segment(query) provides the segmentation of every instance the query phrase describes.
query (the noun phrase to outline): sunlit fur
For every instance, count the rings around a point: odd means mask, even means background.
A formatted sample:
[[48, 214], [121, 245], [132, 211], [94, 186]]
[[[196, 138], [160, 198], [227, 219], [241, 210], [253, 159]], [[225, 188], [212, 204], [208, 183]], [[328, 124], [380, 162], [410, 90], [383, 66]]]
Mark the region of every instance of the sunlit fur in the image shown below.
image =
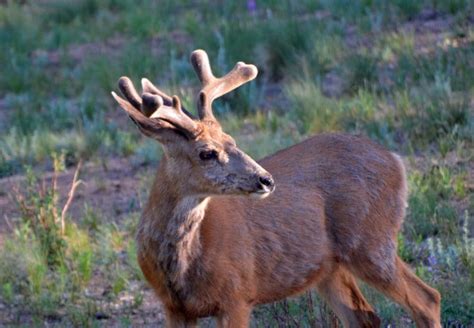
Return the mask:
[[[200, 123], [200, 135], [194, 140], [186, 140], [182, 138], [172, 141], [166, 140], [165, 155], [168, 166], [164, 167], [170, 176], [175, 176], [177, 180], [186, 177], [187, 185], [183, 187], [183, 195], [190, 196], [233, 195], [248, 195], [260, 191], [256, 188], [259, 176], [270, 176], [270, 174], [266, 171], [251, 158], [237, 147], [233, 138], [222, 132], [220, 125]], [[200, 159], [199, 153], [205, 150], [216, 150], [219, 159], [204, 161]]]

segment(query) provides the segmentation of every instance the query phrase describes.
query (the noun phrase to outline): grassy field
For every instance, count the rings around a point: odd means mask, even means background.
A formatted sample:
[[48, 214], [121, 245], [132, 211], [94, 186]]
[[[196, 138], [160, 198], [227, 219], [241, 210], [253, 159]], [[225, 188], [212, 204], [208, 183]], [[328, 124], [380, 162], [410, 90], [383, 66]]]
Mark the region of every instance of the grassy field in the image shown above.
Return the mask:
[[[27, 0], [0, 2], [0, 244], [0, 326], [136, 326], [162, 324], [162, 314], [144, 280], [136, 262], [134, 230], [150, 184], [150, 180], [161, 154], [158, 145], [142, 137], [109, 96], [120, 76], [127, 75], [137, 82], [145, 76], [170, 93], [179, 95], [188, 109], [194, 107], [194, 96], [199, 85], [188, 59], [192, 49], [203, 48], [209, 53], [216, 75], [229, 71], [239, 59], [259, 66], [259, 78], [215, 103], [215, 110], [226, 131], [235, 137], [240, 147], [257, 159], [322, 131], [343, 131], [365, 135], [403, 156], [407, 166], [410, 193], [408, 213], [399, 240], [399, 253], [419, 276], [442, 293], [442, 323], [449, 327], [474, 326], [474, 3], [468, 0], [407, 0], [237, 1]], [[328, 327], [335, 324], [334, 314], [313, 293], [255, 309], [253, 327]], [[414, 325], [403, 310], [364, 285], [364, 292], [387, 326], [406, 327]]]

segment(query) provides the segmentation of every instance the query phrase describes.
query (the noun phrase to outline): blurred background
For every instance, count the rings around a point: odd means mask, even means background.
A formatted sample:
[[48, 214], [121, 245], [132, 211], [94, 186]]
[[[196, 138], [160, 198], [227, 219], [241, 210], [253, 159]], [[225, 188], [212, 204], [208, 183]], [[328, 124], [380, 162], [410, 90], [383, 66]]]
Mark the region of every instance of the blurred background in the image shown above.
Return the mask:
[[[109, 95], [121, 75], [129, 75], [136, 84], [145, 76], [170, 94], [179, 94], [186, 108], [193, 110], [199, 83], [189, 62], [190, 52], [200, 47], [208, 52], [216, 76], [228, 72], [238, 60], [255, 64], [260, 69], [257, 79], [213, 103], [224, 130], [235, 137], [240, 147], [257, 159], [302, 140], [314, 133], [337, 131], [363, 134], [403, 156], [408, 172], [410, 195], [407, 217], [399, 238], [399, 253], [422, 279], [442, 293], [442, 321], [448, 327], [474, 326], [474, 2], [467, 0], [350, 0], [292, 1], [260, 0], [238, 1], [29, 0], [0, 2], [0, 325], [71, 326], [161, 326], [164, 320], [158, 304], [146, 284], [136, 263], [134, 230], [161, 152], [157, 143], [142, 136]], [[307, 293], [301, 297], [256, 308], [252, 318], [254, 327], [327, 327], [337, 325], [337, 319], [315, 294]], [[383, 319], [384, 326], [414, 326], [406, 312], [367, 287], [362, 289]]]

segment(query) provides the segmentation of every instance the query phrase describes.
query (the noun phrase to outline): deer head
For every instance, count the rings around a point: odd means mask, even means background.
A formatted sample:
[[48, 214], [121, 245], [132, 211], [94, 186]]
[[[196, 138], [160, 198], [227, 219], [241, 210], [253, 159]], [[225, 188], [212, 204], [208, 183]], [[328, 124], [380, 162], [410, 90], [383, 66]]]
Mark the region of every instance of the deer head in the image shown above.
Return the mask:
[[125, 100], [112, 92], [113, 97], [126, 112], [142, 133], [156, 140], [163, 145], [166, 164], [166, 175], [175, 180], [177, 185], [182, 185], [181, 192], [189, 196], [232, 195], [250, 195], [264, 198], [274, 190], [274, 183], [270, 174], [266, 171], [249, 156], [238, 148], [233, 138], [224, 132], [212, 112], [212, 102], [217, 98], [231, 91], [256, 77], [257, 67], [240, 62], [225, 76], [217, 78], [213, 75], [207, 54], [202, 50], [195, 50], [191, 56], [191, 62], [202, 84], [197, 103], [198, 118], [183, 108], [177, 96], [170, 97], [146, 79], [142, 79], [142, 94], [140, 98], [129, 78], [125, 77], [120, 78], [118, 83]]

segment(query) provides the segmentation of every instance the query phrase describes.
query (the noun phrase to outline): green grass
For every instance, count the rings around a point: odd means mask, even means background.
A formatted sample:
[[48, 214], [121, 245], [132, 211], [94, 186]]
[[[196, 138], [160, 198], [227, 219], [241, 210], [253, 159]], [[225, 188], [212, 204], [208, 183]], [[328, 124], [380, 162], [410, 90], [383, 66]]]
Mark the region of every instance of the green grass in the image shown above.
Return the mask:
[[[472, 167], [474, 140], [474, 53], [473, 2], [464, 0], [382, 1], [377, 0], [295, 1], [261, 0], [254, 11], [244, 2], [190, 4], [186, 1], [78, 0], [49, 0], [40, 3], [11, 1], [0, 5], [0, 35], [2, 71], [0, 83], [0, 177], [26, 173], [24, 167], [31, 166], [35, 172], [50, 171], [54, 164], [51, 154], [62, 154], [65, 166], [75, 165], [81, 160], [106, 166], [109, 158], [129, 158], [133, 165], [156, 165], [161, 154], [154, 142], [141, 136], [117, 109], [110, 96], [120, 75], [128, 75], [136, 82], [146, 76], [170, 93], [181, 95], [185, 106], [192, 110], [198, 83], [188, 59], [192, 49], [203, 48], [208, 52], [216, 75], [226, 73], [239, 59], [259, 67], [258, 79], [215, 102], [215, 111], [225, 128], [251, 156], [260, 158], [299, 141], [314, 133], [340, 131], [366, 135], [406, 158], [410, 191], [407, 219], [399, 236], [399, 252], [419, 276], [442, 292], [442, 315], [445, 325], [474, 325], [474, 275]], [[20, 308], [27, 308], [32, 322], [40, 326], [47, 320], [66, 325], [97, 325], [95, 317], [123, 294], [132, 293], [134, 301], [125, 307], [120, 322], [124, 325], [130, 324], [129, 314], [140, 305], [141, 295], [134, 286], [143, 280], [135, 258], [134, 230], [135, 212], [126, 223], [112, 224], [100, 214], [100, 209], [85, 205], [84, 213], [77, 223], [68, 225], [66, 235], [58, 235], [54, 229], [37, 229], [31, 222], [54, 219], [54, 193], [46, 190], [39, 196], [33, 192], [25, 196], [33, 210], [14, 220], [15, 233], [7, 238], [0, 252], [0, 300], [20, 316]], [[336, 320], [324, 303], [311, 293], [302, 297], [256, 308], [253, 319], [256, 326], [331, 325]], [[406, 326], [405, 313], [377, 293], [362, 287], [386, 324]], [[106, 304], [88, 298], [86, 292], [95, 280], [107, 281]]]

